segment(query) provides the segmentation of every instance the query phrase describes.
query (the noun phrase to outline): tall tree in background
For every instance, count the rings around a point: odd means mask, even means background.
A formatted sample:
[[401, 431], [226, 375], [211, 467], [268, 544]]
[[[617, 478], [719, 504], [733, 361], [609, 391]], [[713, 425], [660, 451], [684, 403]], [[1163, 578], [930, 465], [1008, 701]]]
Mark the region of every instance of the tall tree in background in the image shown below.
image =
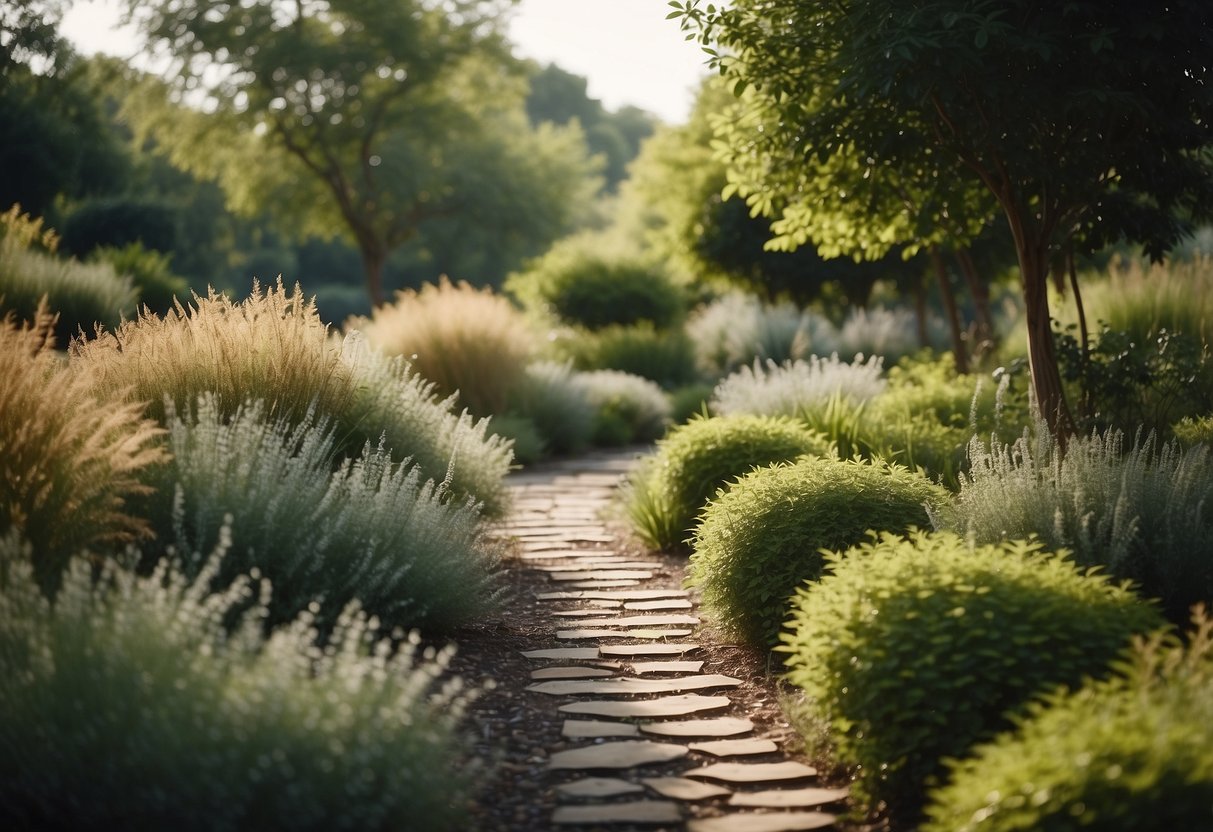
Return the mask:
[[[1119, 239], [1142, 243], [1151, 256], [1161, 256], [1200, 220], [1213, 214], [1213, 65], [1213, 37], [1206, 0], [1181, 0], [1144, 8], [1135, 0], [1042, 3], [1031, 0], [850, 0], [831, 4], [800, 0], [736, 0], [728, 10], [689, 0], [671, 3], [686, 28], [696, 32], [739, 94], [752, 85], [783, 117], [762, 125], [783, 132], [782, 146], [798, 148], [798, 167], [836, 171], [848, 162], [863, 169], [886, 167], [917, 186], [950, 189], [956, 177], [977, 183], [991, 195], [1006, 218], [1018, 257], [1029, 335], [1029, 355], [1036, 403], [1056, 433], [1068, 429], [1069, 421], [1053, 346], [1047, 293], [1049, 262], [1078, 236], [1088, 244]], [[784, 159], [767, 159], [769, 192], [791, 194], [778, 166]]]
[[269, 205], [301, 231], [328, 233], [343, 226], [361, 255], [368, 292], [375, 304], [384, 301], [383, 268], [389, 253], [414, 236], [422, 222], [458, 212], [477, 196], [454, 183], [447, 147], [456, 135], [465, 147], [471, 136], [483, 136], [486, 128], [480, 119], [513, 63], [497, 24], [510, 0], [244, 0], [162, 0], [152, 3], [130, 1], [129, 14], [153, 48], [172, 61], [171, 91], [177, 107], [156, 107], [148, 98], [136, 117], [184, 168], [218, 179], [236, 206]]

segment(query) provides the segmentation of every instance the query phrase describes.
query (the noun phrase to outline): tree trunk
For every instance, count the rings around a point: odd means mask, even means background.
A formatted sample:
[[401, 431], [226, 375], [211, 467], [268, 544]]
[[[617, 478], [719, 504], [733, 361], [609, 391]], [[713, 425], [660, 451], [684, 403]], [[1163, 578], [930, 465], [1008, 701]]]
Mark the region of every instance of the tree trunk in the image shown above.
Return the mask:
[[920, 347], [926, 348], [930, 346], [928, 322], [927, 292], [925, 282], [920, 279], [915, 284], [913, 290], [913, 299], [915, 315], [916, 332]]
[[1028, 336], [1029, 363], [1035, 404], [1053, 434], [1063, 445], [1073, 430], [1073, 423], [1066, 401], [1054, 345], [1048, 299], [1048, 259], [1043, 246], [1035, 246], [1018, 234], [1016, 244], [1024, 297]]
[[1079, 320], [1081, 355], [1081, 371], [1084, 381], [1080, 406], [1080, 417], [1087, 417], [1091, 415], [1093, 407], [1090, 385], [1087, 381], [1090, 357], [1089, 333], [1083, 300], [1077, 276], [1073, 247], [1071, 245], [1067, 251], [1067, 265], [1071, 287]]
[[975, 352], [986, 353], [994, 348], [994, 331], [992, 315], [990, 309], [989, 288], [980, 277], [970, 252], [966, 249], [959, 249], [954, 253], [967, 286], [973, 299], [977, 326], [977, 338], [978, 346]]
[[360, 246], [360, 252], [363, 264], [366, 288], [373, 308], [383, 305], [385, 301], [383, 286], [383, 270], [386, 260], [386, 253], [377, 247], [364, 244]]
[[955, 365], [957, 373], [968, 373], [968, 363], [962, 331], [962, 326], [948, 272], [941, 255], [937, 247], [931, 246], [930, 251], [930, 258], [935, 270], [950, 329]]

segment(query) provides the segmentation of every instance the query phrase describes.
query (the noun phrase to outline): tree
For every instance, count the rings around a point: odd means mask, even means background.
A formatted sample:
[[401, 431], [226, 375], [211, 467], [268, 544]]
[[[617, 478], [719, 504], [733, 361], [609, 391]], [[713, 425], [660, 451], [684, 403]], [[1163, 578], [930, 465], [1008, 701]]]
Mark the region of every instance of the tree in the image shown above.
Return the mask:
[[518, 83], [519, 72], [500, 33], [497, 22], [510, 0], [397, 0], [388, 4], [369, 0], [164, 0], [149, 4], [131, 1], [127, 10], [150, 43], [170, 60], [175, 109], [146, 105], [135, 113], [169, 151], [175, 162], [220, 181], [236, 208], [271, 207], [297, 230], [330, 235], [341, 227], [360, 251], [369, 295], [375, 303], [383, 302], [383, 266], [391, 252], [415, 235], [423, 222], [457, 213], [478, 197], [452, 184], [452, 173], [459, 161], [447, 158], [446, 148], [454, 136], [466, 147], [472, 136], [487, 137], [483, 114], [496, 109], [492, 98]]
[[[1210, 153], [1213, 104], [1213, 35], [1205, 0], [1173, 1], [1144, 13], [1140, 3], [1117, 0], [1042, 3], [1031, 0], [931, 0], [910, 4], [888, 0], [853, 0], [830, 4], [790, 0], [736, 0], [731, 9], [702, 8], [700, 0], [671, 3], [687, 28], [695, 31], [739, 93], [752, 84], [781, 117], [774, 122], [787, 144], [799, 145], [801, 165], [836, 174], [847, 158], [864, 170], [890, 170], [935, 199], [961, 181], [980, 184], [1005, 216], [1016, 249], [1029, 333], [1029, 357], [1037, 406], [1059, 434], [1070, 426], [1053, 346], [1047, 293], [1049, 262], [1077, 239], [1088, 246], [1119, 239], [1142, 243], [1151, 256], [1160, 257], [1200, 220], [1213, 214], [1213, 157]], [[787, 182], [774, 176], [769, 190], [786, 194]]]

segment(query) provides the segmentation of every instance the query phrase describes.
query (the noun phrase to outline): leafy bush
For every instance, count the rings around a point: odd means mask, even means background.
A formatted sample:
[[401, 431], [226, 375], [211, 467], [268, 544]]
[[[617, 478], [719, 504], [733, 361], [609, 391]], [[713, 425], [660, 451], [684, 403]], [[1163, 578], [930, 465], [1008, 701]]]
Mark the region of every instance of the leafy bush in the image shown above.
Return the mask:
[[251, 296], [238, 304], [213, 292], [162, 317], [146, 313], [95, 340], [74, 344], [72, 362], [92, 379], [99, 394], [115, 395], [124, 390], [127, 401], [147, 401], [151, 416], [166, 424], [165, 397], [181, 412], [191, 408], [200, 393], [214, 393], [221, 411], [228, 416], [249, 400], [273, 391], [265, 417], [300, 422], [312, 411], [331, 422], [341, 455], [356, 456], [367, 442], [376, 445], [383, 436], [396, 461], [409, 458], [422, 468], [424, 478], [443, 481], [449, 473], [454, 497], [474, 496], [493, 512], [502, 511], [505, 497], [502, 479], [510, 464], [510, 450], [501, 439], [485, 436], [486, 422], [451, 413], [451, 402], [436, 399], [432, 385], [409, 371], [401, 359], [389, 360], [369, 350], [359, 335], [351, 334], [343, 342], [334, 340], [298, 288], [288, 295], [280, 282], [263, 293], [255, 281]]
[[170, 252], [177, 248], [178, 240], [177, 220], [173, 207], [164, 203], [144, 199], [119, 196], [86, 201], [67, 216], [62, 224], [62, 245], [65, 250], [81, 258], [99, 247], [122, 247], [132, 243], [140, 243], [147, 248], [162, 252]]
[[370, 316], [372, 308], [366, 288], [361, 285], [337, 284], [321, 284], [314, 287], [314, 299], [319, 317], [326, 323], [339, 327], [350, 318]]
[[547, 450], [547, 445], [534, 421], [529, 417], [513, 413], [509, 413], [492, 417], [489, 429], [492, 434], [509, 441], [512, 445], [514, 462], [520, 465], [532, 464], [544, 458]]
[[597, 251], [578, 240], [555, 246], [521, 273], [512, 275], [505, 286], [530, 309], [550, 311], [563, 324], [597, 330], [612, 326], [628, 326], [646, 322], [661, 331], [679, 322], [684, 314], [685, 299], [681, 290], [664, 269], [635, 257], [629, 258]]
[[505, 411], [510, 390], [519, 383], [533, 351], [535, 340], [523, 316], [504, 297], [493, 294], [491, 289], [477, 290], [465, 282], [453, 285], [444, 278], [437, 286], [428, 283], [419, 291], [400, 292], [395, 303], [375, 309], [370, 321], [361, 326], [368, 342], [391, 356], [403, 356], [420, 375], [434, 383], [441, 395], [458, 395], [459, 402], [476, 415], [487, 416]]
[[511, 397], [513, 404], [512, 414], [527, 418], [532, 423], [543, 443], [545, 453], [570, 453], [585, 449], [593, 436], [595, 412], [585, 389], [575, 381], [574, 373], [569, 365], [541, 360], [528, 366], [521, 384]]
[[587, 397], [595, 412], [595, 422], [593, 440], [596, 445], [618, 445], [656, 440], [663, 435], [670, 421], [670, 401], [658, 385], [646, 379], [619, 371], [604, 370], [580, 373], [575, 381], [585, 389]]
[[734, 416], [713, 418], [697, 418], [673, 429], [659, 442], [655, 453], [633, 473], [626, 499], [627, 510], [635, 532], [647, 543], [657, 548], [675, 548], [683, 544], [702, 507], [725, 484], [755, 467], [781, 461], [788, 461], [805, 454], [826, 454], [831, 449], [823, 437], [790, 419], [754, 416]]
[[705, 383], [694, 383], [673, 389], [670, 393], [671, 411], [671, 423], [676, 424], [685, 423], [695, 416], [704, 416], [708, 411], [708, 406], [714, 387]]
[[737, 480], [706, 505], [694, 533], [688, 580], [703, 591], [703, 606], [728, 635], [758, 647], [775, 647], [793, 590], [806, 582], [820, 579], [823, 564], [822, 550], [839, 550], [860, 542], [867, 531], [904, 531], [928, 523], [927, 506], [937, 507], [947, 500], [947, 492], [913, 472], [900, 467], [829, 458], [808, 458], [757, 469]]
[[1136, 643], [1130, 659], [1118, 665], [1118, 674], [1105, 681], [1088, 684], [1077, 691], [1052, 694], [1043, 702], [1034, 703], [1012, 731], [1006, 732], [951, 767], [951, 782], [934, 792], [924, 832], [967, 832], [971, 830], [1065, 832], [1070, 830], [1199, 829], [1207, 826], [1213, 798], [1213, 626], [1202, 614], [1186, 648], [1172, 637], [1158, 634]]
[[148, 536], [148, 525], [129, 509], [129, 501], [146, 490], [138, 478], [141, 470], [164, 459], [160, 429], [141, 415], [142, 405], [124, 404], [93, 395], [88, 381], [71, 372], [53, 351], [52, 318], [43, 308], [36, 311], [32, 324], [19, 326], [10, 311], [0, 323], [0, 443], [0, 534], [15, 528], [32, 544], [36, 574], [45, 588], [53, 589], [68, 556], [80, 547], [102, 548]]
[[194, 411], [168, 419], [173, 460], [148, 479], [156, 492], [147, 509], [161, 546], [172, 545], [189, 575], [199, 570], [201, 554], [217, 546], [222, 528], [229, 527], [234, 538], [218, 580], [223, 584], [254, 570], [274, 584], [270, 623], [288, 620], [308, 608], [325, 631], [351, 600], [387, 625], [445, 632], [492, 609], [497, 596], [494, 577], [497, 554], [484, 536], [475, 506], [444, 501], [446, 485], [424, 481], [419, 468], [393, 464], [384, 450], [367, 448], [357, 460], [346, 460], [333, 472], [334, 442], [329, 426], [306, 419], [294, 426], [284, 420], [266, 421], [264, 404], [255, 402], [225, 417], [212, 396], [203, 395]]
[[826, 355], [837, 350], [836, 334], [829, 322], [810, 312], [803, 312], [790, 303], [765, 305], [756, 297], [738, 292], [731, 292], [700, 308], [687, 322], [687, 332], [693, 343], [699, 368], [708, 376], [716, 378], [748, 365], [757, 359], [779, 363], [808, 358], [811, 354]]
[[73, 558], [55, 604], [48, 603], [36, 587], [15, 537], [0, 539], [0, 748], [0, 804], [11, 829], [173, 828], [178, 830], [461, 828], [469, 778], [455, 769], [463, 753], [455, 730], [468, 701], [455, 678], [442, 681], [451, 651], [420, 650], [414, 637], [394, 648], [356, 608], [346, 611], [323, 652], [308, 614], [266, 637], [260, 624], [265, 608], [245, 577], [213, 596], [208, 587], [219, 562], [212, 562], [194, 583], [166, 563], [146, 578], [106, 565], [96, 581], [94, 565], [83, 557]]
[[1185, 418], [1171, 427], [1176, 439], [1185, 447], [1189, 447], [1199, 444], [1213, 444], [1213, 416], [1205, 416], [1198, 419]]
[[907, 309], [863, 308], [853, 306], [837, 335], [837, 350], [840, 355], [848, 357], [881, 356], [887, 365], [892, 365], [904, 357], [912, 355], [922, 348], [917, 337], [913, 311]]
[[869, 800], [885, 800], [903, 825], [914, 823], [928, 787], [944, 774], [943, 758], [961, 755], [976, 743], [994, 737], [1029, 700], [1062, 685], [1077, 686], [1085, 677], [1104, 675], [1134, 634], [1147, 632], [1163, 624], [1156, 610], [1102, 575], [1086, 574], [1065, 557], [1046, 553], [1040, 543], [1017, 541], [972, 548], [956, 535], [916, 533], [904, 537], [888, 533], [845, 552], [826, 555], [826, 573], [819, 583], [798, 590], [781, 650], [787, 652], [788, 680], [805, 690], [806, 701], [831, 724], [839, 760], [856, 767], [858, 791]]
[[993, 440], [989, 445], [974, 439], [970, 447], [971, 469], [961, 480], [958, 498], [934, 517], [935, 527], [958, 531], [984, 544], [1036, 534], [1051, 547], [1071, 549], [1080, 565], [1105, 567], [1112, 575], [1137, 581], [1144, 595], [1161, 599], [1171, 620], [1183, 622], [1192, 603], [1213, 601], [1213, 517], [1207, 509], [1213, 495], [1213, 475], [1209, 446], [1199, 445], [1185, 451], [1176, 443], [1159, 444], [1150, 436], [1125, 449], [1123, 435], [1115, 431], [1070, 439], [1064, 452], [1042, 424], [1010, 445]]
[[555, 353], [564, 360], [570, 360], [576, 369], [583, 371], [602, 370], [616, 370], [637, 375], [655, 382], [668, 390], [697, 380], [697, 374], [691, 342], [682, 330], [657, 331], [648, 323], [632, 326], [612, 326], [593, 332], [582, 330], [569, 330], [559, 333], [551, 345]]
[[134, 242], [120, 248], [104, 247], [94, 249], [89, 256], [90, 262], [102, 263], [110, 265], [116, 274], [130, 279], [136, 288], [140, 306], [145, 306], [162, 315], [172, 308], [177, 299], [186, 300], [189, 296], [189, 287], [185, 279], [172, 273], [170, 265], [170, 256], [151, 249], [145, 249], [141, 243]]
[[745, 367], [721, 381], [716, 387], [711, 404], [712, 411], [724, 415], [744, 413], [773, 416], [800, 416], [812, 409], [825, 406], [836, 395], [853, 404], [863, 403], [884, 391], [886, 383], [882, 376], [882, 363], [879, 357], [845, 363], [833, 355], [826, 359], [811, 355], [808, 361], [795, 361], [779, 365], [769, 361], [763, 364], [756, 360], [751, 367]]

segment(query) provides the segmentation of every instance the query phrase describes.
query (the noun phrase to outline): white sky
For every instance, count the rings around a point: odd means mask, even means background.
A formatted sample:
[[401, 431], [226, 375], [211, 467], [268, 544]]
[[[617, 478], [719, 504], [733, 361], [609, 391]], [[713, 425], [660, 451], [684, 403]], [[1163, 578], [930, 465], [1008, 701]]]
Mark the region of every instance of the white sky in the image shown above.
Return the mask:
[[[588, 78], [588, 93], [611, 111], [630, 104], [654, 113], [669, 123], [681, 123], [687, 118], [699, 80], [708, 72], [704, 65], [706, 58], [696, 43], [685, 41], [676, 21], [664, 19], [670, 10], [666, 0], [522, 0], [513, 15], [508, 32], [519, 56], [530, 57], [544, 64], [552, 61], [565, 70]], [[117, 0], [77, 0], [66, 17], [61, 31], [85, 53], [100, 51], [131, 59], [138, 49], [133, 34], [116, 28], [121, 9]]]

